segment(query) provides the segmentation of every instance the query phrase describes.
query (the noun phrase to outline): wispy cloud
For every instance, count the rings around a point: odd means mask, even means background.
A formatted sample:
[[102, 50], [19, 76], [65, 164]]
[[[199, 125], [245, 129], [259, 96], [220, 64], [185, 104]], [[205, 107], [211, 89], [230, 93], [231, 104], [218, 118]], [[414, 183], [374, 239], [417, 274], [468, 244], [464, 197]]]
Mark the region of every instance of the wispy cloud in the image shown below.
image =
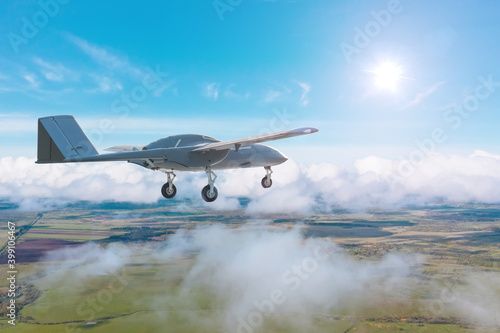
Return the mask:
[[207, 84], [206, 84], [203, 89], [203, 94], [205, 97], [217, 100], [219, 96], [219, 92], [220, 86], [218, 83], [214, 82], [211, 83]]
[[23, 78], [30, 84], [31, 88], [36, 89], [38, 89], [40, 85], [40, 83], [37, 76], [35, 74], [31, 73], [28, 73], [23, 75]]
[[[166, 82], [163, 82], [158, 88], [154, 90], [153, 94], [155, 97], [159, 97], [162, 96], [163, 92], [174, 85], [177, 81], [176, 79], [173, 79]], [[175, 95], [177, 95], [177, 90], [175, 87], [173, 90], [172, 88], [172, 93]]]
[[270, 88], [270, 90], [269, 88], [265, 94], [264, 98], [264, 102], [266, 103], [271, 103], [278, 99], [282, 96], [282, 93], [276, 90]]
[[107, 68], [112, 69], [119, 69], [131, 74], [138, 76], [145, 76], [144, 72], [140, 69], [131, 64], [128, 60], [126, 56], [119, 55], [117, 52], [105, 48], [91, 43], [81, 38], [68, 33], [64, 34], [68, 40], [74, 44], [97, 63]]
[[122, 84], [118, 81], [112, 78], [107, 76], [103, 76], [95, 74], [90, 75], [95, 81], [98, 85], [98, 87], [87, 91], [93, 93], [99, 92], [102, 93], [111, 93], [122, 90], [123, 88]]
[[[94, 44], [81, 38], [65, 32], [65, 38], [75, 45], [95, 62], [102, 67], [99, 71], [93, 71], [93, 73], [88, 74], [91, 78], [93, 82], [98, 82], [96, 88], [84, 90], [89, 93], [111, 93], [125, 89], [126, 82], [131, 78], [134, 80], [134, 84], [142, 83], [145, 78], [155, 69], [150, 70], [145, 66], [141, 68], [131, 63], [126, 56], [117, 51], [110, 48]], [[177, 90], [175, 85], [177, 79], [173, 78], [168, 81], [161, 84], [153, 93], [155, 97], [160, 97], [164, 91], [168, 89], [177, 95]], [[214, 91], [210, 92], [212, 98], [217, 99], [218, 95], [218, 86], [214, 86]], [[157, 66], [149, 65], [159, 71]]]
[[267, 88], [264, 93], [264, 102], [267, 103], [272, 103], [278, 101], [282, 102], [284, 101], [288, 101], [289, 97], [292, 96], [292, 92], [294, 92], [288, 86], [280, 84], [277, 84]]
[[422, 101], [436, 91], [438, 88], [446, 83], [446, 81], [442, 81], [435, 84], [426, 90], [417, 94], [414, 99], [404, 106], [402, 109], [407, 109], [415, 106], [422, 102]]
[[[176, 134], [192, 132], [197, 132], [204, 133], [208, 135], [218, 132], [226, 132], [230, 129], [236, 128], [241, 124], [241, 120], [224, 119], [215, 119], [211, 117], [198, 117], [195, 123], [192, 118], [186, 117], [178, 117], [174, 118], [170, 116], [161, 116], [153, 118], [149, 117], [129, 117], [125, 119], [117, 119], [114, 124], [117, 128], [113, 131], [113, 135], [120, 139], [131, 134], [152, 134], [160, 136], [166, 133]], [[36, 133], [36, 118], [30, 114], [25, 115], [21, 114], [19, 116], [13, 113], [5, 112], [0, 117], [11, 118], [17, 117], [16, 123], [15, 127], [6, 122], [7, 119], [0, 121], [0, 133], [10, 135], [15, 132], [20, 128], [24, 128], [28, 132]], [[79, 117], [77, 119], [84, 131], [89, 135], [93, 129], [99, 128], [103, 117], [98, 115], [97, 116]], [[244, 118], [245, 123], [250, 128], [258, 129], [262, 124], [263, 119], [259, 118], [249, 118]], [[130, 144], [146, 144], [150, 142], [138, 141]], [[242, 133], [235, 130], [233, 134], [235, 136]], [[126, 142], [117, 142], [117, 144], [125, 144]]]
[[42, 58], [35, 57], [34, 62], [40, 67], [40, 71], [44, 76], [47, 80], [61, 82], [68, 78], [68, 77], [75, 78], [78, 76], [67, 68], [61, 64], [53, 64], [41, 59]]
[[77, 46], [85, 53], [93, 59], [100, 64], [112, 67], [121, 67], [126, 65], [127, 61], [112, 54], [108, 51], [101, 47], [93, 44], [83, 39], [76, 36], [70, 34], [66, 34], [68, 40], [72, 42]]
[[26, 114], [14, 113], [0, 113], [0, 117], [18, 118], [19, 117], [23, 118], [30, 117]]
[[249, 92], [243, 93], [238, 93], [233, 91], [232, 88], [233, 88], [237, 85], [235, 84], [231, 84], [225, 89], [224, 93], [224, 97], [230, 99], [247, 99], [250, 97], [250, 93]]
[[37, 127], [37, 122], [35, 117], [27, 116], [21, 116], [10, 114], [0, 115], [1, 120], [0, 123], [0, 135], [10, 136], [29, 133], [36, 133]]
[[305, 82], [295, 81], [295, 83], [299, 85], [302, 90], [302, 94], [300, 98], [300, 101], [303, 106], [307, 106], [309, 103], [309, 99], [308, 95], [311, 90], [311, 86], [310, 84]]

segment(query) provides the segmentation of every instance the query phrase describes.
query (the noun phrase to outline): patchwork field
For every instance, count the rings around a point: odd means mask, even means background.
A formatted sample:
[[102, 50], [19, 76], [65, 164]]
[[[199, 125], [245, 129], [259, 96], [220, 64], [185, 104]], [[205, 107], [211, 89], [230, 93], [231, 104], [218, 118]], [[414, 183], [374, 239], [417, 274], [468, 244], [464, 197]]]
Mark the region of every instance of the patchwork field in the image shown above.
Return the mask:
[[[304, 217], [291, 215], [248, 217], [239, 211], [224, 213], [202, 210], [176, 211], [175, 204], [160, 201], [157, 205], [101, 204], [80, 203], [60, 210], [40, 213], [22, 213], [9, 208], [1, 210], [1, 242], [6, 243], [6, 221], [14, 221], [22, 232], [17, 242], [18, 317], [16, 326], [9, 325], [5, 316], [8, 299], [6, 256], [2, 253], [0, 280], [1, 308], [0, 328], [9, 332], [117, 332], [121, 331], [148, 332], [161, 331], [184, 332], [497, 332], [500, 328], [500, 206], [476, 205], [416, 207], [397, 211], [335, 212]], [[316, 246], [321, 246], [328, 254], [328, 259], [311, 261]], [[284, 291], [283, 302], [271, 301], [275, 290]], [[301, 264], [305, 271], [296, 273], [293, 268]], [[285, 284], [289, 266], [296, 275], [290, 274]]]

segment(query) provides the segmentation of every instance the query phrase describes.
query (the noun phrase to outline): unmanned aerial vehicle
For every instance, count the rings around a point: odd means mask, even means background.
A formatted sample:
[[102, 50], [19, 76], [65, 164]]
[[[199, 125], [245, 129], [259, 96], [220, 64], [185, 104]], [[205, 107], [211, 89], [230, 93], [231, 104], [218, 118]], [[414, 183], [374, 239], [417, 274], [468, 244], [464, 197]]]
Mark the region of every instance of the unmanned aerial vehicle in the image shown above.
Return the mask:
[[271, 176], [272, 172], [271, 167], [285, 162], [287, 158], [277, 150], [259, 143], [314, 133], [319, 131], [311, 126], [227, 141], [219, 141], [209, 136], [196, 134], [183, 134], [166, 137], [144, 146], [125, 145], [108, 148], [111, 153], [99, 154], [91, 142], [73, 117], [69, 115], [62, 115], [38, 118], [38, 159], [36, 163], [102, 162], [107, 161], [125, 161], [139, 165], [148, 169], [161, 171], [167, 174], [167, 182], [162, 186], [161, 193], [166, 198], [173, 198], [176, 194], [177, 190], [173, 182], [176, 175], [173, 171], [205, 171], [208, 177], [208, 184], [202, 190], [201, 194], [203, 199], [209, 203], [217, 199], [218, 191], [214, 184], [216, 177], [214, 170], [219, 170], [256, 167], [264, 167], [266, 174], [260, 184], [265, 188], [271, 187], [272, 183]]

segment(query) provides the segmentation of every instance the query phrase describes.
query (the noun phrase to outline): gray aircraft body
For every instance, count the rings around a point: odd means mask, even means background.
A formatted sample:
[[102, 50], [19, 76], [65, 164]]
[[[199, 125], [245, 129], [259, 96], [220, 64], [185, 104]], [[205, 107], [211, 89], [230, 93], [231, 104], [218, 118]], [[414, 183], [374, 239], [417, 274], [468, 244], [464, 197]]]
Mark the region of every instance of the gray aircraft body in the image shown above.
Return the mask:
[[152, 170], [158, 170], [167, 174], [167, 181], [160, 191], [165, 198], [173, 198], [177, 191], [173, 181], [175, 177], [174, 171], [206, 171], [208, 178], [208, 185], [202, 189], [202, 198], [209, 203], [217, 199], [218, 191], [214, 184], [216, 176], [213, 170], [218, 170], [257, 167], [265, 167], [266, 174], [260, 183], [266, 189], [272, 186], [271, 167], [285, 162], [287, 158], [276, 149], [259, 143], [313, 133], [319, 131], [312, 127], [307, 127], [227, 141], [220, 141], [206, 135], [190, 134], [176, 135], [160, 139], [145, 146], [133, 146], [129, 145], [117, 146], [105, 149], [113, 153], [99, 154], [96, 149], [73, 117], [68, 115], [39, 118], [38, 123], [38, 158], [36, 163], [100, 162], [109, 161], [127, 161]]

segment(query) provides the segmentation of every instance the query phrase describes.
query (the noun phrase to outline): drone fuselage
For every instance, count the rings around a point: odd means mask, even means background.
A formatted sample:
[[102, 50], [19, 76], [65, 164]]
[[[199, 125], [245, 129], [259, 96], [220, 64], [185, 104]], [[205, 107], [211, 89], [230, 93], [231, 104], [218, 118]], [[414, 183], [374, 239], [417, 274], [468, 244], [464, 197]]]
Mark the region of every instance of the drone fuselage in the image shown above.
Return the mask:
[[204, 171], [208, 166], [215, 170], [220, 170], [241, 168], [275, 166], [285, 162], [288, 158], [274, 148], [261, 144], [253, 144], [241, 147], [237, 150], [234, 148], [219, 151], [193, 152], [193, 148], [211, 143], [220, 141], [208, 136], [195, 134], [184, 134], [163, 138], [149, 144], [142, 149], [145, 150], [164, 150], [164, 158], [159, 158], [150, 159], [150, 163], [145, 163], [144, 160], [130, 160], [129, 162], [137, 164], [152, 169], [180, 171]]

